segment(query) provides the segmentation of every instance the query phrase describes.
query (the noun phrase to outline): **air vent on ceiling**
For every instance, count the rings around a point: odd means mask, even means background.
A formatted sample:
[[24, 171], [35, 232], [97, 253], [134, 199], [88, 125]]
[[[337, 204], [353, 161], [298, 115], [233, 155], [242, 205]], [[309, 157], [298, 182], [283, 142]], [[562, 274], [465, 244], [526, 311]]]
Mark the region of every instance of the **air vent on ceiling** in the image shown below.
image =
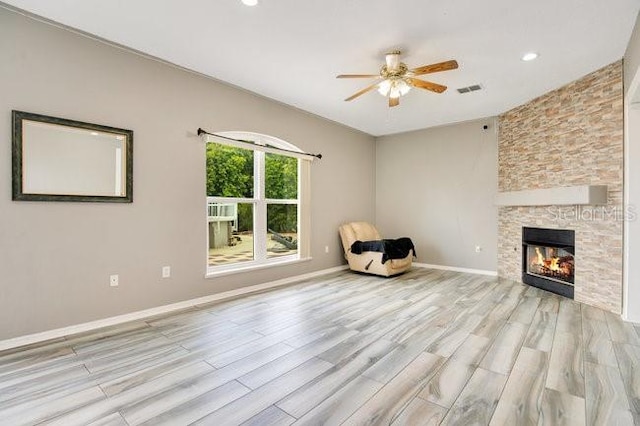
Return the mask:
[[457, 90], [460, 94], [468, 93], [480, 90], [483, 88], [480, 85], [476, 84], [477, 85], [472, 85], [467, 87], [459, 88]]

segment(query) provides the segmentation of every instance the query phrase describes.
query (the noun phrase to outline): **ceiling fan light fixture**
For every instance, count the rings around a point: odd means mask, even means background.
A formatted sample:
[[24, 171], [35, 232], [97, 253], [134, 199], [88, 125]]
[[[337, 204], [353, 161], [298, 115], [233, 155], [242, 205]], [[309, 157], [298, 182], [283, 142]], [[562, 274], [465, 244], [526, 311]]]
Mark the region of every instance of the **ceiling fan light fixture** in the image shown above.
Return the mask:
[[377, 90], [381, 95], [386, 96], [388, 95], [391, 85], [390, 81], [388, 80], [384, 80], [378, 85], [378, 89]]
[[378, 92], [385, 97], [398, 98], [401, 96], [405, 95], [410, 91], [411, 87], [407, 82], [400, 78], [394, 79], [387, 79], [381, 82], [378, 86]]
[[401, 62], [400, 61], [400, 51], [392, 51], [394, 52], [387, 53], [385, 56], [386, 68], [387, 66], [388, 71], [392, 72], [398, 70], [400, 66]]

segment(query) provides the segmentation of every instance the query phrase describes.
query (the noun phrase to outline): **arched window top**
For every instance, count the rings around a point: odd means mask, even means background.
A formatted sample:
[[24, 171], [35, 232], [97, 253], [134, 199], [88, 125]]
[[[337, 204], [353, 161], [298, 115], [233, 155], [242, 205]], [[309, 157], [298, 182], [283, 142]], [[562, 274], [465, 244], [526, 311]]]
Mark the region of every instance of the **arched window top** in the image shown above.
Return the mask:
[[268, 135], [253, 132], [241, 131], [227, 131], [225, 132], [217, 132], [218, 135], [229, 138], [234, 139], [253, 142], [253, 143], [264, 146], [269, 146], [296, 152], [303, 153], [301, 149], [294, 145], [281, 139]]

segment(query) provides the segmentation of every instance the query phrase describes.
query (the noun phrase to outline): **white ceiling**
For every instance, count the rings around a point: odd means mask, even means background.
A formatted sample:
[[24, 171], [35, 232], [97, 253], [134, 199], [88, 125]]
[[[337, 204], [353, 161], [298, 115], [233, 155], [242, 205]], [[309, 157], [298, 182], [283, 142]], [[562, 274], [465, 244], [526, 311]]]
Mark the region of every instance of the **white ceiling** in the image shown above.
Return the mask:
[[[6, 4], [120, 44], [377, 136], [495, 115], [499, 114], [621, 58], [626, 48], [640, 5], [640, 0], [487, 0], [483, 1], [423, 0], [261, 0], [257, 7], [246, 7], [238, 0], [3, 0]], [[377, 73], [384, 60], [384, 52], [401, 48], [404, 62], [412, 68], [455, 58], [461, 66], [457, 70], [423, 76], [428, 80], [450, 86], [443, 95], [416, 89], [402, 98], [400, 107], [388, 108], [386, 99], [373, 91], [349, 103], [342, 100], [367, 85], [367, 79], [336, 80], [339, 73]], [[484, 90], [461, 95], [454, 89], [479, 83]], [[539, 59], [524, 63], [520, 58], [527, 51], [539, 52]]]

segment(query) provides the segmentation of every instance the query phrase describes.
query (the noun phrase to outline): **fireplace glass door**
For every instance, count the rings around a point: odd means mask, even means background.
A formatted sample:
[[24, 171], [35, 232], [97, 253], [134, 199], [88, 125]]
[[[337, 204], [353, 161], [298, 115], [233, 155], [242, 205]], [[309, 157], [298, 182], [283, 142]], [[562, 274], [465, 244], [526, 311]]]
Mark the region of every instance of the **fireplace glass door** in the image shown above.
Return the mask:
[[571, 252], [564, 248], [529, 244], [526, 246], [527, 258], [526, 273], [544, 278], [561, 282], [565, 284], [574, 284], [574, 256]]

